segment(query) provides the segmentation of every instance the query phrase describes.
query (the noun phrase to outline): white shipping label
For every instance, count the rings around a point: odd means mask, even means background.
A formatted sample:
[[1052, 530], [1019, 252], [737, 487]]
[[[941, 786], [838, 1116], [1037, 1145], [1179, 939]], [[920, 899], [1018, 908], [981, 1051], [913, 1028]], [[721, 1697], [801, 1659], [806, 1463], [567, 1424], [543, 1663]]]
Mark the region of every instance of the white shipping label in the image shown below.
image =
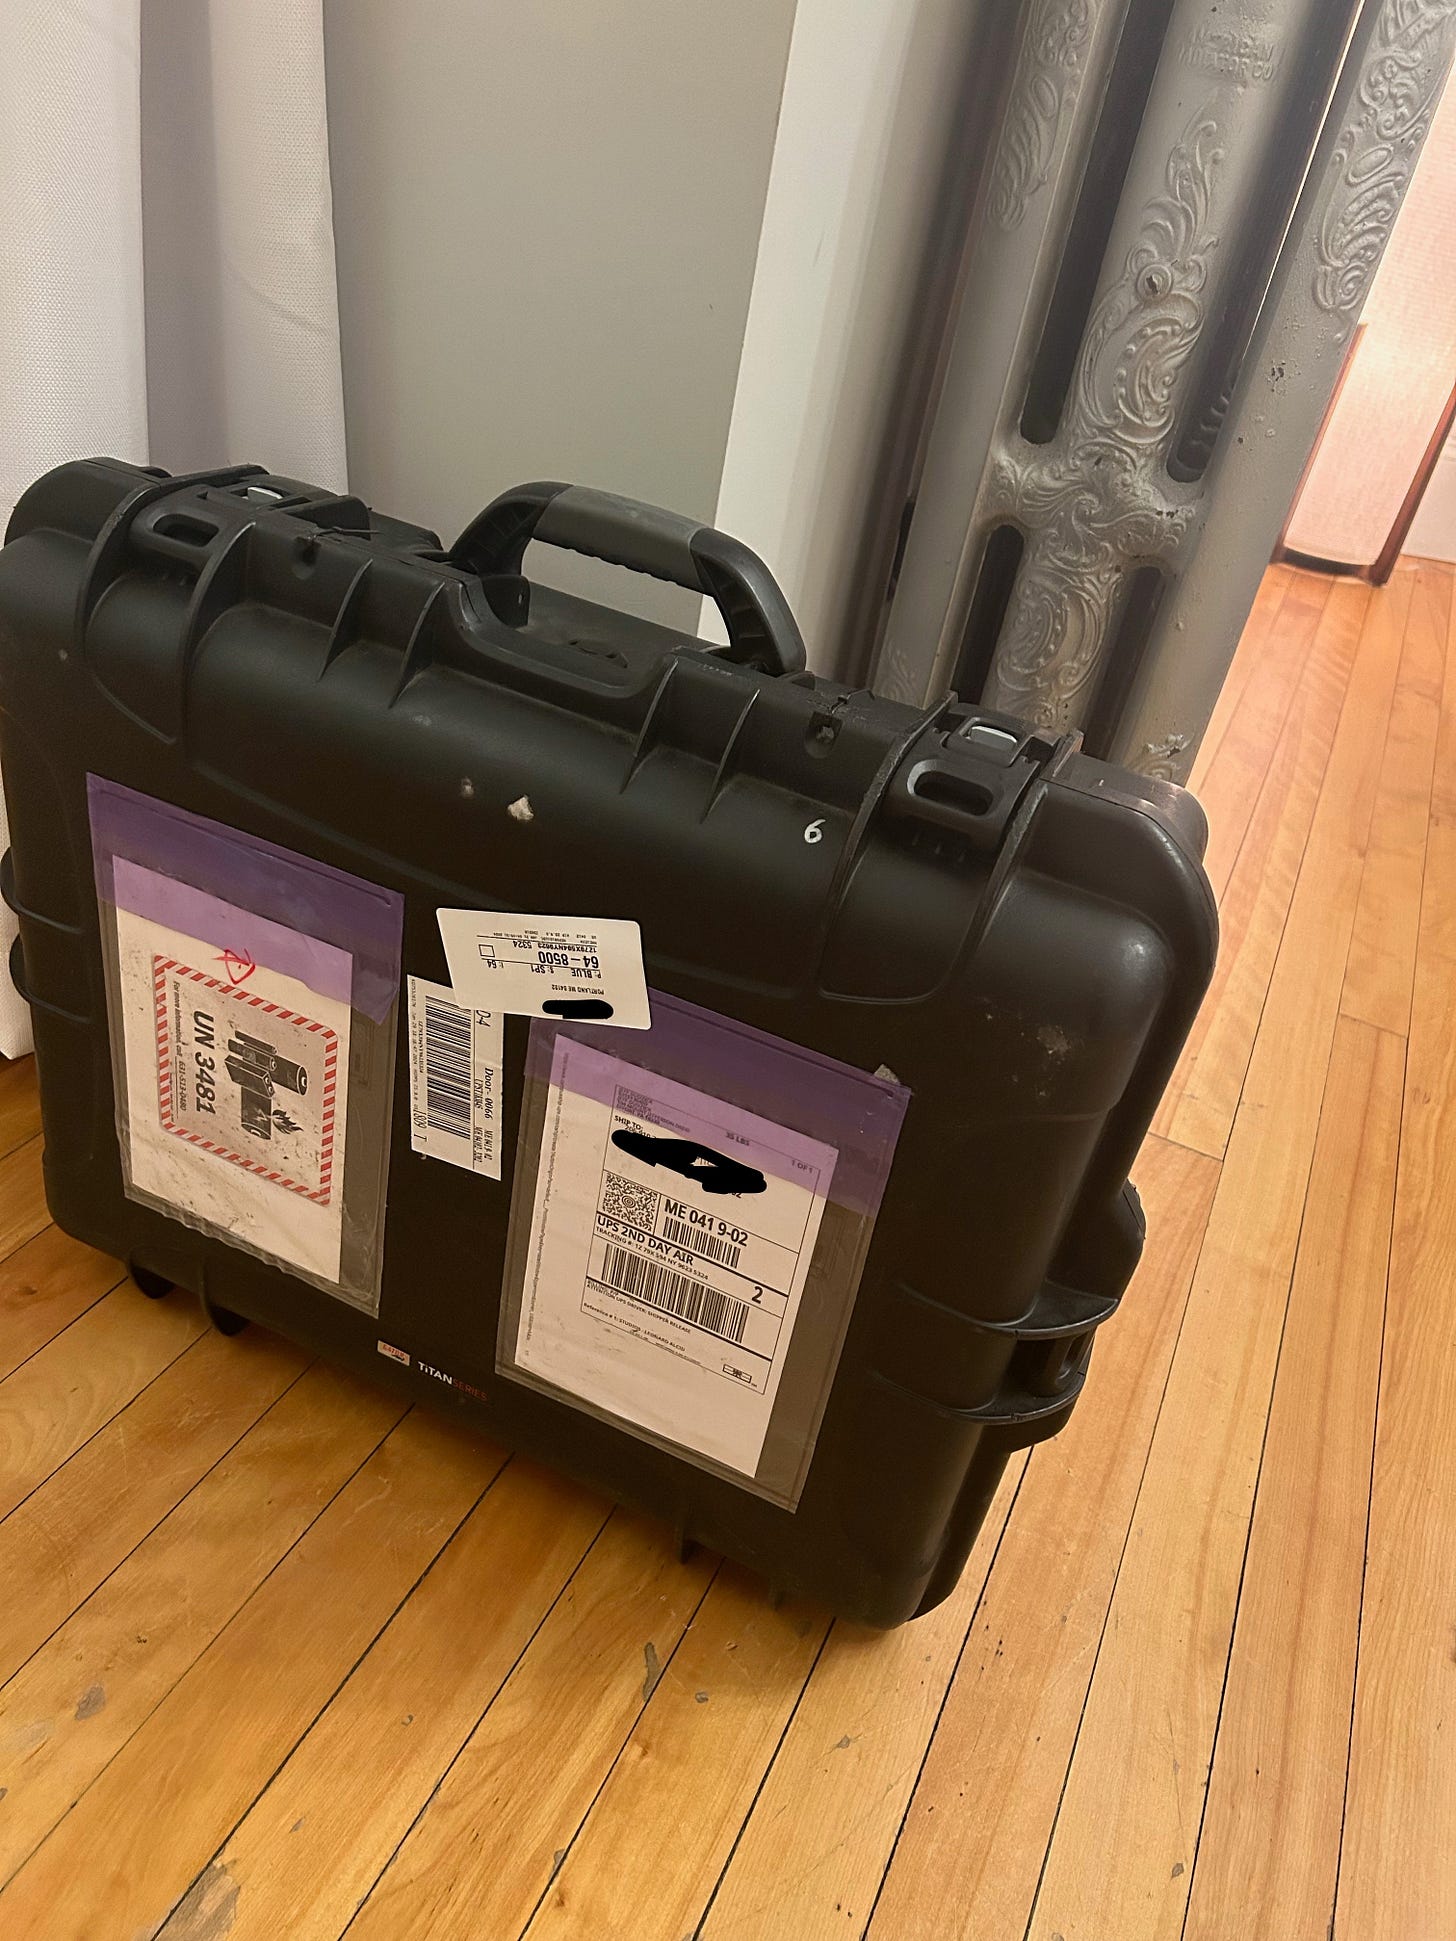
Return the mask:
[[119, 908], [116, 917], [127, 1087], [127, 1143], [132, 1183], [182, 1212], [217, 1225], [244, 1245], [331, 1282], [339, 1278], [351, 1012], [347, 1003], [323, 995], [291, 976]]
[[441, 908], [438, 919], [456, 999], [501, 1013], [564, 1020], [588, 1021], [631, 1029], [650, 1029], [651, 1020], [639, 926], [628, 920], [486, 912]]
[[835, 1148], [563, 1036], [555, 1044], [516, 1345], [515, 1364], [577, 1398], [749, 1476], [758, 1467], [837, 1159]]
[[460, 1003], [454, 990], [411, 976], [408, 980], [408, 1028], [412, 1149], [497, 1180], [501, 1178], [500, 1110], [503, 1033], [501, 1014]]

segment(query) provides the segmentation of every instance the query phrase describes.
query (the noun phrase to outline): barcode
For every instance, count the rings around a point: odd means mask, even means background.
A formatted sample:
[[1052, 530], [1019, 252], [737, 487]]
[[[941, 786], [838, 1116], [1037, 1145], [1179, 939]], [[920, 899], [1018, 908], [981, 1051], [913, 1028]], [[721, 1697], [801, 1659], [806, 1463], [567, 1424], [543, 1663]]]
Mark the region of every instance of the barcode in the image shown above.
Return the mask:
[[424, 1040], [427, 1123], [430, 1129], [467, 1141], [470, 1137], [471, 1057], [471, 1014], [466, 1010], [426, 995], [424, 1007]]
[[608, 1285], [737, 1343], [742, 1341], [750, 1311], [749, 1306], [687, 1276], [647, 1260], [623, 1248], [606, 1245], [602, 1280]]
[[731, 1268], [737, 1268], [742, 1252], [741, 1246], [725, 1239], [707, 1233], [701, 1229], [676, 1219], [669, 1215], [664, 1218], [663, 1237], [674, 1243]]

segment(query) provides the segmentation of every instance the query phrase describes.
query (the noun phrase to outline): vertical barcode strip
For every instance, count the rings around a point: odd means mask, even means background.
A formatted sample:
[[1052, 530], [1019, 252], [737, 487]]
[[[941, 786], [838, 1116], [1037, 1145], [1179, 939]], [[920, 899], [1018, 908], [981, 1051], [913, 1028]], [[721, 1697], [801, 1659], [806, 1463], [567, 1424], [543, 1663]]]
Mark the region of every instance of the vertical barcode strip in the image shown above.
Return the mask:
[[674, 1314], [737, 1344], [742, 1342], [750, 1311], [749, 1306], [687, 1276], [645, 1259], [629, 1251], [608, 1243], [604, 1249], [603, 1278], [606, 1285]]
[[432, 1130], [468, 1141], [470, 1136], [471, 1052], [471, 1016], [467, 1010], [427, 995], [424, 1002], [424, 1034], [427, 1126]]

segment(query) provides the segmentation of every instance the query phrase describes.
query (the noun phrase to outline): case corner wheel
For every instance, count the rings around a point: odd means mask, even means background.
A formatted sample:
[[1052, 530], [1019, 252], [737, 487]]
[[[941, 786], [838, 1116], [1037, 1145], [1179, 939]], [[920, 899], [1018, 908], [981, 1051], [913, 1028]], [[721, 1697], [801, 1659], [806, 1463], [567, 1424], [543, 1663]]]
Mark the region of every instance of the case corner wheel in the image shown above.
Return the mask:
[[225, 1336], [236, 1336], [249, 1325], [246, 1318], [214, 1302], [204, 1295], [200, 1298], [203, 1311], [209, 1323], [216, 1331]]
[[133, 1282], [143, 1295], [152, 1300], [159, 1300], [166, 1297], [173, 1290], [175, 1283], [158, 1274], [134, 1263], [130, 1263], [128, 1271]]

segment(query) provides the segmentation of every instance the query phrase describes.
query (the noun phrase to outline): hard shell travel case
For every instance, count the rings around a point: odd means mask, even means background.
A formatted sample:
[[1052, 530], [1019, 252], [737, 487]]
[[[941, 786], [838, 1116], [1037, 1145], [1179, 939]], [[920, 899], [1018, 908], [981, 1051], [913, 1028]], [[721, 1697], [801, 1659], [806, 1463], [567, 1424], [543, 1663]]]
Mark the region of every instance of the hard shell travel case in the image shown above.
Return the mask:
[[[2, 889], [20, 924], [11, 968], [33, 1007], [50, 1207], [60, 1227], [127, 1262], [144, 1290], [192, 1289], [224, 1328], [250, 1318], [419, 1399], [453, 1407], [495, 1436], [843, 1613], [886, 1627], [927, 1610], [952, 1590], [1009, 1454], [1061, 1427], [1140, 1254], [1144, 1222], [1128, 1173], [1211, 974], [1216, 932], [1198, 806], [1181, 790], [1100, 764], [1063, 739], [955, 701], [921, 712], [810, 675], [790, 611], [760, 560], [712, 529], [601, 493], [545, 483], [504, 494], [454, 544], [319, 489], [247, 466], [184, 479], [96, 460], [52, 471], [21, 499], [0, 558], [0, 751], [12, 830]], [[522, 570], [531, 540], [592, 555], [712, 596], [727, 627], [726, 649], [546, 588]]]

